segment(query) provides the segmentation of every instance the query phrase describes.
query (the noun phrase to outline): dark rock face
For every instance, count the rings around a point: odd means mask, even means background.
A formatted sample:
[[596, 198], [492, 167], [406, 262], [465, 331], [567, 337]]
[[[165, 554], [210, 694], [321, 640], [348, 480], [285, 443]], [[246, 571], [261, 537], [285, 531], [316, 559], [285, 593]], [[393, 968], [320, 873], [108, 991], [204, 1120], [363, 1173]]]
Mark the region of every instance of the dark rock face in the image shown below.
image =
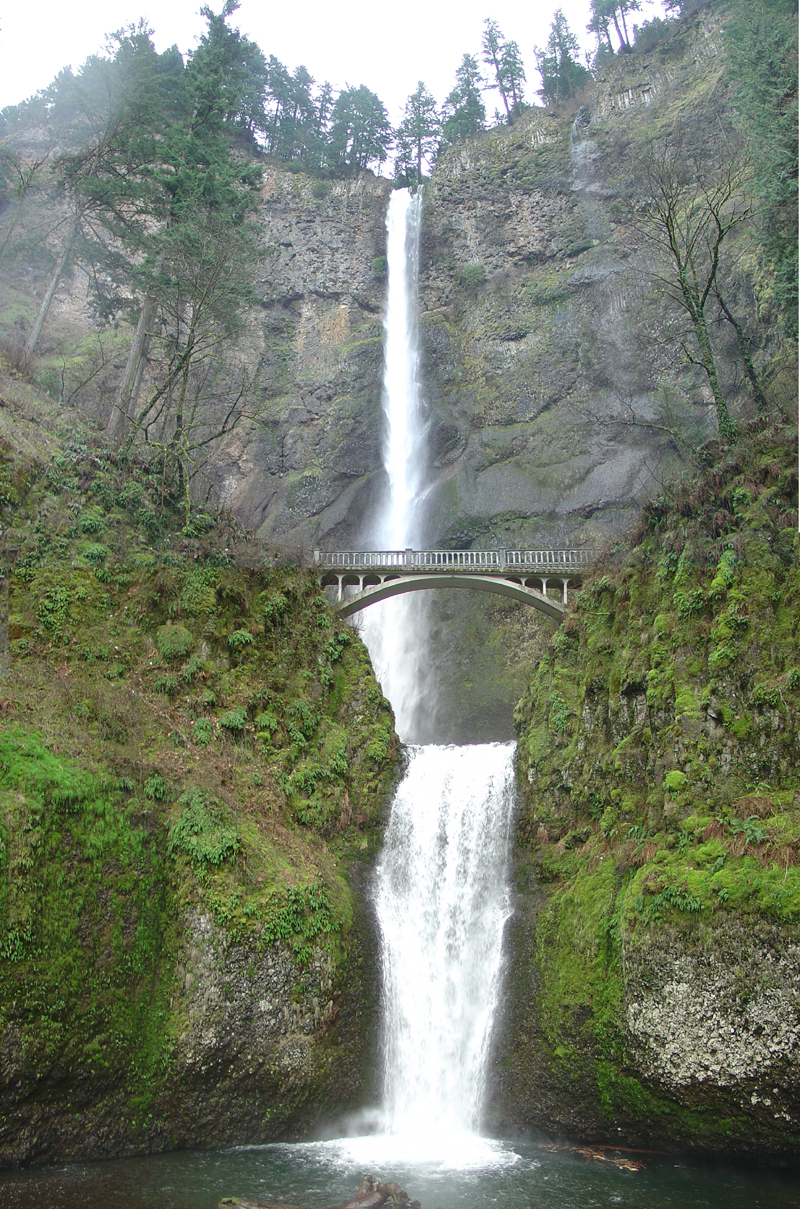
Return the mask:
[[265, 252], [258, 279], [263, 295], [261, 311], [253, 315], [239, 353], [257, 382], [259, 419], [253, 428], [241, 427], [223, 448], [215, 468], [215, 480], [221, 500], [262, 536], [306, 556], [316, 544], [331, 548], [352, 545], [372, 508], [381, 477], [382, 281], [372, 266], [385, 252], [384, 216], [390, 184], [369, 175], [329, 185], [276, 168], [267, 175], [261, 219]]

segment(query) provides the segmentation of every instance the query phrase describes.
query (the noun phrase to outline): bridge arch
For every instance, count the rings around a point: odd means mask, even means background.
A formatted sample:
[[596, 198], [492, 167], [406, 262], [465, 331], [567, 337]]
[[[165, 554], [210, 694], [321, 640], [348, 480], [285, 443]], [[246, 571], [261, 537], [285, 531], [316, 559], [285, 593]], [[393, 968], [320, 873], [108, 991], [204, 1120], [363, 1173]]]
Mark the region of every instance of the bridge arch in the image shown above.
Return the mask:
[[[320, 581], [323, 588], [335, 589], [336, 596], [331, 605], [342, 617], [348, 617], [379, 601], [408, 592], [444, 588], [458, 588], [499, 594], [522, 601], [555, 620], [562, 620], [566, 611], [569, 586], [581, 582], [587, 567], [593, 559], [594, 551], [582, 549], [570, 550], [416, 551], [408, 549], [404, 551], [314, 552], [314, 560], [320, 567]], [[549, 589], [556, 585], [561, 600], [554, 598]]]
[[562, 620], [565, 613], [565, 605], [541, 592], [512, 581], [493, 577], [465, 574], [455, 575], [423, 574], [389, 578], [378, 585], [368, 584], [351, 596], [342, 597], [331, 606], [343, 618], [349, 617], [371, 605], [394, 596], [416, 591], [447, 588], [457, 588], [498, 594], [522, 601], [555, 620]]

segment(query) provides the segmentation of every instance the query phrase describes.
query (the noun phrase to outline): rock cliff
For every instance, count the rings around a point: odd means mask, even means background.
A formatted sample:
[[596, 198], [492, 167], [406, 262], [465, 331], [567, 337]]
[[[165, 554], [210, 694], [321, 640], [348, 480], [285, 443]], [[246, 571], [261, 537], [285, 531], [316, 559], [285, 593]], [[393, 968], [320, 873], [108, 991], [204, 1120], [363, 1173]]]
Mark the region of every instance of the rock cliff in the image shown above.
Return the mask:
[[800, 1109], [800, 1003], [795, 973], [800, 934], [800, 793], [797, 712], [798, 571], [796, 429], [759, 422], [732, 452], [709, 446], [707, 476], [650, 505], [629, 548], [620, 548], [586, 586], [517, 710], [522, 804], [518, 839], [518, 911], [513, 929], [509, 1016], [497, 1074], [497, 1111], [503, 1123], [563, 1130], [589, 1138], [665, 1148], [679, 1146], [762, 1161], [797, 1162]]

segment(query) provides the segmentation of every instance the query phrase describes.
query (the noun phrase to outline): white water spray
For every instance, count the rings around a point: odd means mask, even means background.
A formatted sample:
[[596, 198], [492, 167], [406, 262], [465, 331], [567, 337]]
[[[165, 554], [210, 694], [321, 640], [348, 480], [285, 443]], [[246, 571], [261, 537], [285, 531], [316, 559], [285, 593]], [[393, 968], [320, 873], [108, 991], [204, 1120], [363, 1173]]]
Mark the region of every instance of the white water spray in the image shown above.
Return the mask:
[[[409, 769], [395, 799], [377, 877], [376, 906], [382, 941], [384, 1036], [384, 1127], [394, 1141], [376, 1137], [369, 1153], [415, 1160], [435, 1160], [459, 1167], [486, 1162], [488, 1144], [478, 1138], [492, 1029], [499, 996], [503, 928], [509, 913], [507, 866], [513, 795], [513, 744], [492, 744], [463, 747], [411, 747]], [[421, 198], [398, 190], [392, 194], [387, 221], [388, 284], [385, 335], [384, 407], [386, 422], [384, 461], [388, 483], [386, 503], [373, 534], [377, 548], [398, 550], [421, 545], [424, 522], [422, 505], [427, 467], [425, 415], [420, 388], [416, 313]], [[415, 593], [369, 607], [364, 614], [364, 635], [379, 679], [394, 708], [398, 733], [407, 742], [424, 738], [436, 692], [431, 682], [424, 595]]]

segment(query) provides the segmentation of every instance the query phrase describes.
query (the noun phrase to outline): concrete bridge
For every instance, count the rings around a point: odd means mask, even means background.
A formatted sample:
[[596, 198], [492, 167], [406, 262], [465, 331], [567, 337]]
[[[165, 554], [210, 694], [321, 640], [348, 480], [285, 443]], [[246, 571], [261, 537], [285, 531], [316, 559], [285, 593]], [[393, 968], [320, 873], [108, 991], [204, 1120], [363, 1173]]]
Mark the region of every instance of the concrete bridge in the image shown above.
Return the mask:
[[596, 556], [595, 550], [443, 550], [417, 551], [408, 549], [403, 551], [331, 552], [314, 551], [314, 560], [320, 569], [321, 584], [333, 607], [341, 616], [348, 617], [374, 603], [406, 592], [443, 588], [460, 588], [500, 594], [523, 601], [559, 622], [565, 614], [569, 587], [578, 585]]

